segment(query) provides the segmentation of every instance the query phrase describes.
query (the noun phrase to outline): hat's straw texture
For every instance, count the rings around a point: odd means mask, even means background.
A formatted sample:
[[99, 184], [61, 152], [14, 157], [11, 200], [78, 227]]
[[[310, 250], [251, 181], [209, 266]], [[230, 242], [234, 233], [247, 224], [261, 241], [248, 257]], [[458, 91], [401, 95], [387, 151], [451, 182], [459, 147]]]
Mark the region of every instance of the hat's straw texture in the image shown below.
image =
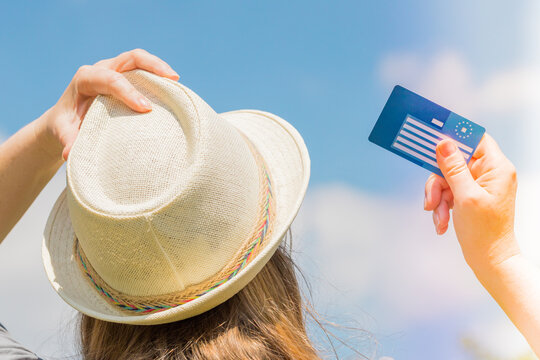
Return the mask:
[[104, 297], [113, 304], [124, 310], [142, 313], [149, 313], [162, 311], [180, 305], [187, 303], [217, 288], [238, 274], [259, 252], [266, 244], [263, 239], [272, 233], [272, 229], [275, 207], [271, 186], [270, 176], [262, 158], [251, 144], [247, 138], [245, 138], [259, 166], [261, 183], [260, 202], [260, 218], [253, 234], [248, 240], [245, 245], [227, 266], [215, 276], [205, 282], [191, 286], [182, 291], [159, 296], [131, 296], [117, 291], [108, 285], [94, 270], [79, 246], [76, 236], [74, 242], [75, 247], [74, 251], [82, 269], [85, 273], [89, 280]]

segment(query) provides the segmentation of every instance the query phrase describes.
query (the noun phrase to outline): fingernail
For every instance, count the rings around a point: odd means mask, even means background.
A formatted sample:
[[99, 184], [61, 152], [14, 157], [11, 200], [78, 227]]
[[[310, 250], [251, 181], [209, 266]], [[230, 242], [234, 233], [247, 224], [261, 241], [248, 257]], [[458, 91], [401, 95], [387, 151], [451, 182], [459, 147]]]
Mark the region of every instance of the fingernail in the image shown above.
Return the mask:
[[180, 77], [178, 73], [176, 73], [173, 69], [172, 74], [172, 75], [178, 77], [179, 78]]
[[439, 147], [440, 154], [444, 157], [447, 157], [451, 155], [457, 151], [457, 148], [454, 142], [450, 140], [448, 141], [444, 141]]
[[142, 97], [140, 98], [139, 99], [139, 104], [145, 108], [151, 109], [151, 105], [149, 101], [146, 98]]

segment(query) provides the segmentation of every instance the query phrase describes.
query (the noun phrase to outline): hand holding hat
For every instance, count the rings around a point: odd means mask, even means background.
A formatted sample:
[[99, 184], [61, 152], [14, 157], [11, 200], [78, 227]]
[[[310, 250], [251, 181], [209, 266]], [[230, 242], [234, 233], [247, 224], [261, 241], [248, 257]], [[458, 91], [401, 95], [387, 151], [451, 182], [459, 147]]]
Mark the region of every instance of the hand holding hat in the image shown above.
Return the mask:
[[43, 120], [35, 125], [43, 127], [47, 136], [41, 139], [44, 143], [43, 147], [50, 150], [51, 155], [55, 157], [61, 156], [66, 161], [72, 145], [78, 133], [80, 125], [94, 98], [99, 94], [110, 95], [120, 100], [132, 109], [138, 112], [146, 112], [151, 110], [150, 102], [120, 73], [136, 69], [143, 69], [161, 76], [177, 81], [180, 76], [164, 61], [142, 49], [135, 49], [121, 54], [113, 58], [101, 60], [93, 65], [84, 65], [79, 68], [72, 80], [56, 104], [48, 110], [48, 116], [42, 117]]

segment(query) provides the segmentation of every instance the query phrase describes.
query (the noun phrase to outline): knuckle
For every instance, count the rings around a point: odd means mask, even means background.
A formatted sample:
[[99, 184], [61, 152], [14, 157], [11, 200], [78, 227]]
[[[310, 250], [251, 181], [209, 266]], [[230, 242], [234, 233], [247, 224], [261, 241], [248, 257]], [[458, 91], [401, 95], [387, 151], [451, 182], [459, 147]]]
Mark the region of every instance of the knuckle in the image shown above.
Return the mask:
[[127, 80], [122, 74], [117, 72], [113, 72], [110, 76], [108, 80], [108, 85], [112, 92], [119, 96], [126, 96], [130, 97], [134, 96], [138, 93], [134, 86], [130, 84]]
[[79, 92], [80, 91], [87, 87], [90, 80], [90, 78], [89, 74], [93, 66], [89, 65], [81, 65], [77, 70], [72, 79], [72, 83], [75, 89], [75, 91]]
[[130, 54], [135, 57], [139, 57], [145, 55], [147, 52], [144, 50], [140, 48], [137, 48], [130, 51]]
[[468, 171], [467, 165], [463, 162], [464, 163], [454, 164], [455, 165], [449, 167], [446, 172], [446, 176], [451, 178], [459, 176], [467, 171]]
[[89, 72], [91, 70], [92, 66], [90, 65], [81, 65], [76, 72], [76, 75], [80, 77], [80, 76], [85, 74]]
[[120, 73], [112, 71], [108, 76], [107, 83], [109, 87], [114, 87], [112, 88], [120, 87], [124, 78]]

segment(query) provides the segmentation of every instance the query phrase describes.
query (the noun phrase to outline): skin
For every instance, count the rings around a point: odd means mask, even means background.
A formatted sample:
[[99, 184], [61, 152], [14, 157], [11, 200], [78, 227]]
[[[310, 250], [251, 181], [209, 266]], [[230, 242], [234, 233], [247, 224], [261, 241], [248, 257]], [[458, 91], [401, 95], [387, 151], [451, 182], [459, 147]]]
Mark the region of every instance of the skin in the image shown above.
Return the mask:
[[93, 65], [85, 65], [80, 67], [56, 104], [35, 120], [25, 126], [3, 143], [0, 148], [0, 243], [4, 239], [67, 158], [85, 115], [93, 100], [99, 94], [110, 95], [120, 100], [135, 111], [142, 112], [151, 111], [151, 104], [120, 73], [139, 68], [176, 81], [180, 79], [178, 75], [166, 62], [140, 48], [121, 54], [114, 58], [101, 60]]
[[433, 220], [437, 234], [444, 234], [448, 228], [451, 209], [453, 214], [453, 225], [465, 259], [468, 264], [484, 287], [498, 303], [512, 321], [525, 337], [536, 355], [540, 355], [540, 286], [540, 269], [533, 265], [521, 252], [514, 233], [514, 219], [517, 182], [516, 170], [512, 163], [507, 159], [491, 136], [486, 133], [468, 165], [451, 139], [443, 140], [437, 145], [436, 152], [437, 162], [445, 178], [432, 174], [426, 181], [424, 209], [433, 212]]

